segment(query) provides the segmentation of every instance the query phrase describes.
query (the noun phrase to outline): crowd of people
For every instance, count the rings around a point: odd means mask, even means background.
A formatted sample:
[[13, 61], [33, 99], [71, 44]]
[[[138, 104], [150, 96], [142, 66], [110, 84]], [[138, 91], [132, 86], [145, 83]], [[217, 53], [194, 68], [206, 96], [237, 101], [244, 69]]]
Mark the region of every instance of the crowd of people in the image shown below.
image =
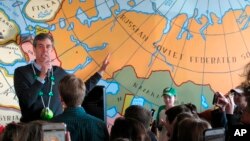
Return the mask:
[[143, 106], [136, 105], [132, 105], [127, 108], [123, 117], [116, 118], [109, 134], [106, 124], [104, 121], [88, 114], [81, 105], [86, 95], [97, 83], [101, 78], [109, 63], [109, 55], [105, 58], [98, 72], [85, 81], [71, 74], [67, 74], [62, 68], [51, 64], [51, 55], [54, 45], [53, 37], [49, 34], [41, 33], [35, 37], [33, 43], [36, 59], [28, 65], [17, 68], [14, 74], [14, 86], [18, 98], [22, 116], [19, 123], [9, 123], [4, 128], [0, 128], [0, 141], [46, 141], [45, 136], [45, 124], [62, 123], [66, 125], [65, 130], [61, 136], [65, 141], [203, 141], [205, 137], [204, 132], [213, 129], [222, 129], [224, 136], [221, 140], [225, 140], [229, 141], [234, 140], [229, 131], [236, 125], [241, 125], [250, 126], [250, 63], [246, 65], [244, 74], [246, 79], [238, 86], [230, 90], [226, 95], [219, 92], [215, 92], [214, 109], [210, 109], [202, 112], [197, 112], [196, 106], [191, 103], [175, 105], [177, 93], [174, 87], [167, 87], [163, 89], [162, 96], [164, 103], [157, 111], [156, 119], [154, 120], [151, 112]]

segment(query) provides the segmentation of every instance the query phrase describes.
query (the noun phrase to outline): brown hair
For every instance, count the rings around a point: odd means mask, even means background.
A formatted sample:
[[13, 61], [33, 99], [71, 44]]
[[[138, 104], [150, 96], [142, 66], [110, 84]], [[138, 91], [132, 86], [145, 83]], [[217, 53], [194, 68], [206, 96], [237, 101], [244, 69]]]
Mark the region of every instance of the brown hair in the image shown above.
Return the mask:
[[120, 118], [116, 118], [114, 124], [111, 129], [110, 137], [110, 141], [114, 141], [118, 138], [126, 138], [130, 141], [150, 141], [150, 137], [148, 136], [147, 131], [143, 124], [137, 120], [131, 119], [127, 119], [123, 117], [118, 117]]
[[178, 136], [177, 134], [178, 141], [203, 141], [203, 133], [205, 129], [207, 129], [211, 128], [211, 125], [206, 121], [202, 119], [196, 118], [184, 118], [178, 125]]
[[62, 98], [64, 102], [67, 106], [68, 107], [75, 107], [82, 104], [83, 100], [85, 96], [86, 88], [85, 89], [85, 84], [82, 79], [75, 77], [77, 76], [71, 75], [66, 75], [60, 82], [59, 87], [59, 91]]
[[150, 125], [152, 118], [150, 111], [143, 107], [138, 105], [133, 105], [129, 106], [125, 111], [125, 115], [124, 116], [125, 118], [129, 118], [137, 120], [142, 123], [145, 127], [147, 130], [150, 126]]
[[41, 33], [37, 35], [36, 35], [33, 42], [33, 46], [36, 47], [37, 45], [37, 41], [48, 39], [50, 39], [52, 43], [53, 44], [54, 44], [54, 40], [52, 36], [50, 34], [46, 33]]
[[24, 126], [23, 123], [19, 123], [11, 122], [12, 123], [8, 123], [5, 128], [3, 133], [2, 140], [3, 141], [14, 141], [14, 138], [15, 140], [22, 130], [23, 126]]
[[21, 141], [19, 140], [26, 141], [43, 141], [43, 133], [42, 126], [44, 123], [48, 123], [46, 121], [36, 120], [37, 121], [32, 121], [28, 123], [26, 123], [22, 129], [20, 134], [18, 134], [17, 139], [16, 137], [15, 141]]
[[171, 141], [177, 141], [178, 137], [178, 126], [181, 122], [183, 120], [187, 118], [197, 118], [199, 117], [195, 114], [193, 114], [189, 112], [185, 112], [181, 113], [178, 115], [177, 116], [174, 120], [173, 123], [173, 129], [171, 139]]

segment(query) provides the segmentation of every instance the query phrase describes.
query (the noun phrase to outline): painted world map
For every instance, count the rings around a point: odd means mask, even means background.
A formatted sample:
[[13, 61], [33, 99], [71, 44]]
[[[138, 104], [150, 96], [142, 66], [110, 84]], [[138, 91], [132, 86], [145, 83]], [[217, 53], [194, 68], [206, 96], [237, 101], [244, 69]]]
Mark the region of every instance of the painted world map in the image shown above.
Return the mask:
[[212, 107], [212, 99], [214, 91], [226, 92], [240, 84], [243, 79], [241, 75], [244, 70], [244, 66], [249, 62], [250, 34], [249, 24], [250, 20], [250, 0], [244, 0], [0, 0], [0, 124], [5, 124], [14, 121], [20, 121], [20, 109], [13, 85], [13, 75], [16, 68], [30, 63], [34, 58], [32, 43], [34, 36], [40, 33], [49, 33], [55, 38], [55, 47], [53, 51], [53, 65], [62, 66], [69, 74], [74, 74], [85, 80], [99, 69], [105, 56], [110, 53], [110, 63], [102, 79], [98, 84], [105, 86], [106, 106], [107, 124], [112, 125], [115, 118], [123, 115], [126, 108], [134, 104], [141, 105], [150, 110], [153, 109], [157, 110], [159, 106], [163, 104], [162, 91], [166, 86], [171, 86], [177, 89], [177, 99], [176, 104], [188, 103], [190, 102], [196, 105], [200, 112]]

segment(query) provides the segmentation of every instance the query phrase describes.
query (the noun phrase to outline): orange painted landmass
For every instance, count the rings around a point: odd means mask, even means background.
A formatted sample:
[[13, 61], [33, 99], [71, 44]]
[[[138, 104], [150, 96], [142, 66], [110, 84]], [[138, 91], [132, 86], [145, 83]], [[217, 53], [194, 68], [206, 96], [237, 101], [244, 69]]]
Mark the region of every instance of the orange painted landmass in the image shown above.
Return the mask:
[[[59, 18], [68, 17], [67, 24], [74, 23], [74, 32], [66, 32], [67, 28], [61, 29], [57, 23], [57, 29], [52, 33], [56, 40], [56, 51], [60, 60], [63, 62], [63, 68], [70, 70], [79, 64], [81, 64], [89, 57], [94, 58], [91, 64], [87, 66], [84, 70], [79, 70], [76, 74], [86, 79], [91, 74], [98, 70], [105, 56], [111, 52], [110, 64], [104, 78], [112, 78], [114, 72], [121, 69], [125, 66], [130, 65], [134, 67], [138, 76], [146, 78], [150, 76], [152, 71], [169, 70], [176, 84], [179, 85], [187, 81], [192, 81], [197, 84], [210, 84], [213, 89], [225, 92], [239, 84], [242, 79], [238, 75], [243, 72], [244, 65], [249, 61], [248, 52], [248, 47], [250, 43], [247, 39], [250, 35], [249, 27], [242, 31], [238, 29], [244, 25], [236, 23], [235, 17], [239, 17], [240, 11], [228, 12], [223, 19], [222, 24], [218, 24], [219, 18], [212, 14], [212, 18], [215, 23], [204, 30], [205, 40], [201, 36], [200, 30], [206, 23], [208, 19], [202, 16], [201, 20], [202, 24], [198, 24], [194, 19], [190, 20], [189, 31], [194, 36], [190, 40], [186, 40], [187, 33], [183, 34], [182, 39], [176, 39], [179, 33], [183, 24], [187, 18], [185, 15], [180, 15], [171, 22], [172, 27], [169, 33], [163, 36], [161, 41], [156, 44], [161, 46], [160, 53], [156, 53], [156, 59], [151, 55], [156, 52], [155, 43], [161, 38], [164, 29], [168, 21], [159, 15], [148, 15], [140, 13], [130, 12], [122, 13], [118, 16], [112, 15], [112, 17], [92, 23], [91, 27], [81, 24], [79, 20], [74, 16], [77, 11], [69, 10], [78, 4], [74, 2], [73, 4], [63, 3], [64, 12], [60, 11], [52, 23], [58, 22]], [[105, 49], [97, 51], [88, 52], [82, 47], [69, 40], [71, 35], [91, 47], [101, 46], [105, 41], [108, 45]], [[95, 9], [86, 11], [89, 17], [95, 16]], [[80, 5], [81, 8], [86, 10], [90, 3]], [[152, 58], [153, 63], [149, 67]], [[220, 82], [224, 82], [222, 87]], [[250, 10], [247, 7], [247, 12]]]

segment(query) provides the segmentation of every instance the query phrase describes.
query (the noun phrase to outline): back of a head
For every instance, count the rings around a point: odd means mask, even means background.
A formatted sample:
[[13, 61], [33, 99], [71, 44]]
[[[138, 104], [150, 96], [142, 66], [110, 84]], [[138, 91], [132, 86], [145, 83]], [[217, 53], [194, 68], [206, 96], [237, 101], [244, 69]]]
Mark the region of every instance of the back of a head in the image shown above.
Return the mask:
[[125, 118], [121, 117], [117, 118], [116, 118], [114, 122], [114, 124], [111, 129], [110, 137], [110, 141], [112, 141], [116, 139], [117, 138], [125, 138], [129, 137], [128, 129], [129, 127], [127, 126], [129, 126], [128, 122]]
[[173, 125], [173, 132], [171, 137], [172, 139], [170, 140], [174, 141], [177, 141], [178, 131], [178, 126], [181, 121], [187, 118], [198, 118], [198, 116], [189, 112], [182, 112], [184, 113], [180, 113], [174, 120]]
[[179, 114], [185, 112], [187, 112], [191, 113], [191, 110], [184, 105], [177, 105], [179, 106], [175, 106], [169, 109], [165, 112], [167, 120], [170, 122], [168, 123], [172, 123], [177, 116]]
[[148, 128], [150, 126], [151, 120], [152, 119], [150, 111], [143, 107], [138, 105], [132, 105], [128, 107], [125, 111], [124, 117], [127, 118], [129, 118], [137, 120], [142, 123], [145, 127], [146, 128]]
[[7, 124], [3, 133], [2, 141], [14, 141], [15, 137], [16, 139], [19, 133], [20, 134], [21, 131], [23, 127], [23, 124], [21, 123], [13, 123], [15, 122]]
[[185, 104], [186, 107], [190, 109], [190, 110], [193, 114], [197, 114], [197, 108], [194, 104], [190, 103]]
[[60, 82], [59, 86], [59, 90], [61, 97], [63, 100], [67, 107], [75, 107], [81, 105], [85, 96], [86, 89], [83, 80], [80, 79], [73, 75], [66, 75]]
[[125, 138], [129, 140], [130, 141], [149, 141], [150, 139], [147, 134], [147, 133], [146, 129], [142, 123], [136, 120], [123, 118], [121, 117], [122, 118], [117, 118], [114, 123], [114, 124], [111, 129], [110, 137], [110, 141], [114, 141], [118, 138]]
[[36, 120], [37, 121], [32, 121], [28, 123], [27, 123], [24, 125], [20, 134], [18, 134], [16, 141], [43, 141], [43, 133], [42, 126], [44, 123], [48, 123], [46, 121]]
[[212, 128], [211, 127], [211, 125], [206, 121], [202, 119], [198, 118], [184, 118], [178, 125], [178, 136], [177, 134], [178, 141], [203, 141], [203, 134], [204, 130]]

